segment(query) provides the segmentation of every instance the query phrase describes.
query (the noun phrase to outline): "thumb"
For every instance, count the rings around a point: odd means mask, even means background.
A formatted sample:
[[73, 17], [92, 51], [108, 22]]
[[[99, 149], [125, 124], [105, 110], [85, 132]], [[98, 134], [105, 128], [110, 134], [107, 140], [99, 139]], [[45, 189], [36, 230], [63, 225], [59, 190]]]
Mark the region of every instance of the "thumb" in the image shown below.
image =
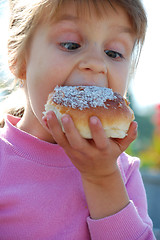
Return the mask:
[[137, 131], [138, 125], [136, 121], [133, 121], [130, 125], [127, 135], [124, 139], [118, 139], [118, 143], [120, 147], [122, 152], [126, 150], [131, 143], [136, 139], [137, 135]]

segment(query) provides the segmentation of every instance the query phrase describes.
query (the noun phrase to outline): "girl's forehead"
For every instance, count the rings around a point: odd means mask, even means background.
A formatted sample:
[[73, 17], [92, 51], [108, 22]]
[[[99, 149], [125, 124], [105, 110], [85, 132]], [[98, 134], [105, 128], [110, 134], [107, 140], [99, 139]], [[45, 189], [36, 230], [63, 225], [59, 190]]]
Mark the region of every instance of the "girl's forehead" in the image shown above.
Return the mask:
[[[57, 18], [63, 14], [69, 11], [71, 11], [77, 16], [84, 19], [86, 17], [95, 17], [95, 16], [101, 19], [108, 16], [111, 12], [113, 13], [126, 15], [128, 17], [132, 30], [137, 37], [137, 41], [139, 42], [143, 42], [145, 34], [146, 28], [146, 22], [147, 24], [146, 16], [144, 10], [139, 1], [140, 0], [133, 0], [135, 1], [134, 6], [132, 2], [133, 1], [123, 0], [68, 0], [36, 0], [39, 1], [45, 1], [45, 4], [43, 4], [41, 9], [41, 13], [38, 13], [40, 21], [49, 22], [51, 23]], [[120, 8], [122, 10], [124, 10], [119, 12]]]
[[95, 16], [99, 18], [103, 18], [103, 17], [108, 15], [109, 12], [114, 11], [112, 12], [117, 12], [117, 6], [109, 3], [111, 1], [104, 1], [98, 0], [100, 1], [90, 0], [85, 0], [87, 1], [81, 0], [77, 1], [73, 0], [62, 0], [61, 3], [61, 4], [58, 5], [56, 9], [53, 9], [55, 8], [51, 6], [50, 10], [51, 12], [50, 16], [52, 16], [52, 19], [58, 18], [57, 19], [63, 15], [67, 15], [69, 13], [74, 16], [82, 18]]
[[[130, 28], [132, 32], [134, 32], [132, 28], [131, 23], [128, 16], [126, 12], [122, 7], [115, 5], [114, 6], [109, 4], [110, 3], [106, 3], [105, 8], [102, 4], [100, 5], [101, 0], [98, 5], [93, 4], [93, 1], [87, 2], [89, 3], [82, 1], [83, 2], [75, 1], [69, 0], [70, 4], [65, 3], [59, 7], [55, 13], [51, 18], [51, 23], [53, 20], [53, 22], [65, 20], [69, 20], [76, 21], [76, 20], [81, 21], [88, 23], [92, 21], [103, 20], [111, 21], [111, 17], [112, 19], [116, 18], [117, 20], [117, 16], [118, 16], [122, 23]], [[118, 26], [119, 22], [117, 22]]]

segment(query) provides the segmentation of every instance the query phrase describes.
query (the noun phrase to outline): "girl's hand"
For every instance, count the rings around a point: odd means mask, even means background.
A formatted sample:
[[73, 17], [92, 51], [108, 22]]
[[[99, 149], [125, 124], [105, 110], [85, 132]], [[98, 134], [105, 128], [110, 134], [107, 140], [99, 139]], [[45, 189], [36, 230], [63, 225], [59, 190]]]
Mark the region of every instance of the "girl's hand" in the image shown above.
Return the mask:
[[42, 120], [47, 120], [47, 125], [51, 134], [56, 142], [63, 148], [75, 166], [79, 171], [81, 175], [85, 194], [91, 218], [97, 219], [112, 215], [116, 213], [129, 204], [129, 198], [124, 185], [122, 177], [117, 165], [117, 158], [129, 145], [136, 137], [137, 133], [137, 122], [132, 122], [129, 129], [128, 134], [124, 139], [115, 139], [107, 138], [103, 129], [102, 125], [100, 121], [97, 117], [91, 117], [90, 122], [90, 127], [93, 139], [91, 140], [87, 140], [81, 137], [74, 125], [74, 124], [70, 116], [66, 115], [62, 117], [62, 123], [66, 133], [63, 133], [62, 129], [54, 113], [52, 112], [48, 112], [46, 117]]
[[135, 140], [137, 133], [137, 122], [132, 122], [129, 129], [128, 134], [124, 139], [119, 139], [107, 138], [103, 129], [102, 125], [100, 121], [97, 117], [91, 117], [90, 122], [90, 127], [93, 139], [91, 140], [87, 140], [81, 137], [79, 133], [75, 127], [73, 122], [70, 116], [66, 115], [62, 117], [62, 122], [65, 132], [63, 133], [62, 129], [54, 113], [55, 112], [48, 112], [46, 117], [49, 130], [54, 139], [65, 151], [75, 166], [80, 172], [83, 177], [95, 182], [100, 180], [115, 172], [117, 169], [117, 159], [120, 154], [125, 151], [131, 142]]

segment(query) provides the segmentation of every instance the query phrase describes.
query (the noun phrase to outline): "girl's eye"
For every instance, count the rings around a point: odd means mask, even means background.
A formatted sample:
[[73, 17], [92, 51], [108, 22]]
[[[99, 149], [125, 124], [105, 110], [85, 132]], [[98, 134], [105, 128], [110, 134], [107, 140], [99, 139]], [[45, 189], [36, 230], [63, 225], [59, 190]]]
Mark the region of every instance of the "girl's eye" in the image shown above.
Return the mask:
[[108, 56], [113, 59], [118, 60], [123, 59], [124, 58], [122, 54], [118, 52], [111, 50], [106, 50], [105, 52], [107, 55]]
[[60, 43], [60, 46], [68, 50], [75, 50], [81, 47], [80, 44], [73, 42], [62, 42], [64, 43]]

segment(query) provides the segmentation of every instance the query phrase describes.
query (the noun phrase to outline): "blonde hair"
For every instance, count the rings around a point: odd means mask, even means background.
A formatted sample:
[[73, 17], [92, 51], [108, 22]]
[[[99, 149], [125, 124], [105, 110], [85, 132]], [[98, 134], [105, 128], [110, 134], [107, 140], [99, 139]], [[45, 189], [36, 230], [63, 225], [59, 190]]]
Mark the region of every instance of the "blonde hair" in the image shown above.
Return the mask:
[[[75, 2], [77, 9], [77, 14], [83, 13], [84, 9], [90, 8], [91, 4], [94, 6], [98, 17], [102, 17], [101, 16], [102, 11], [107, 14], [108, 3], [116, 12], [116, 6], [120, 6], [125, 10], [128, 15], [134, 32], [136, 36], [135, 49], [132, 60], [132, 64], [131, 68], [135, 69], [138, 62], [139, 57], [143, 43], [144, 42], [147, 24], [147, 19], [145, 11], [141, 2], [141, 0], [9, 0], [10, 4], [10, 22], [9, 27], [8, 50], [8, 59], [9, 67], [14, 76], [18, 79], [25, 79], [25, 57], [24, 59], [26, 49], [28, 49], [29, 44], [39, 23], [43, 21], [47, 22], [51, 22], [58, 13], [64, 6], [64, 4], [67, 4], [71, 2]], [[10, 106], [9, 110], [5, 111], [13, 115], [22, 117], [24, 110], [24, 107], [17, 108]], [[4, 126], [4, 121], [0, 122], [0, 126]], [[11, 104], [7, 104], [8, 107]], [[10, 102], [13, 103], [12, 99]], [[87, 4], [84, 6], [82, 5]]]
[[[12, 69], [12, 73], [18, 78], [23, 79], [25, 76], [25, 65], [24, 52], [33, 34], [35, 29], [42, 19], [42, 16], [45, 17], [45, 21], [51, 21], [60, 8], [63, 7], [63, 4], [72, 0], [10, 0], [10, 7], [11, 13], [9, 31], [8, 47], [9, 65], [10, 69]], [[87, 4], [89, 7], [91, 3], [95, 8], [97, 13], [100, 17], [100, 12], [106, 9], [106, 11], [109, 3], [115, 10], [114, 6], [117, 5], [123, 8], [127, 13], [129, 17], [134, 31], [136, 35], [136, 46], [140, 50], [144, 42], [147, 23], [147, 19], [145, 11], [142, 4], [140, 0], [74, 0], [74, 2], [77, 6], [78, 11], [79, 11], [81, 4]]]

